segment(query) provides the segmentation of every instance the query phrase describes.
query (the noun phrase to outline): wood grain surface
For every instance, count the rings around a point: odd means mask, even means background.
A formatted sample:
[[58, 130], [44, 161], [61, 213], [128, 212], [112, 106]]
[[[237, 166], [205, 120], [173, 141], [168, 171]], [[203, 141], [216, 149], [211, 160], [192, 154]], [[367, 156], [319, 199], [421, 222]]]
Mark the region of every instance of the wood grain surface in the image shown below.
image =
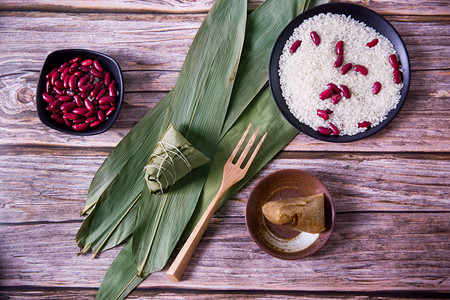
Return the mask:
[[[238, 299], [247, 298], [270, 299], [325, 299], [422, 298], [433, 299], [450, 297], [450, 117], [450, 6], [446, 0], [424, 1], [351, 0], [381, 14], [397, 29], [407, 46], [412, 68], [411, 88], [404, 106], [396, 118], [378, 134], [364, 140], [341, 144], [320, 142], [301, 133], [223, 207], [215, 215], [179, 283], [172, 283], [165, 278], [166, 269], [149, 276], [128, 298], [189, 299]], [[89, 184], [97, 169], [111, 150], [132, 127], [174, 86], [187, 51], [201, 23], [214, 1], [210, 0], [127, 1], [123, 0], [100, 1], [2, 0], [0, 6], [0, 299], [92, 299], [109, 266], [122, 247], [106, 251], [93, 261], [89, 255], [76, 257], [75, 235], [83, 219], [79, 214], [84, 205]], [[115, 58], [122, 67], [125, 81], [125, 104], [117, 121], [110, 130], [98, 136], [82, 137], [63, 134], [48, 128], [39, 121], [35, 107], [35, 93], [40, 69], [48, 53], [62, 48], [82, 48], [100, 51]], [[258, 248], [248, 233], [245, 222], [246, 200], [257, 182], [272, 172], [288, 168], [306, 170], [321, 179], [333, 196], [336, 206], [336, 227], [328, 243], [313, 256], [297, 261], [285, 261], [273, 258]], [[249, 4], [249, 13], [264, 1], [252, 0]]]

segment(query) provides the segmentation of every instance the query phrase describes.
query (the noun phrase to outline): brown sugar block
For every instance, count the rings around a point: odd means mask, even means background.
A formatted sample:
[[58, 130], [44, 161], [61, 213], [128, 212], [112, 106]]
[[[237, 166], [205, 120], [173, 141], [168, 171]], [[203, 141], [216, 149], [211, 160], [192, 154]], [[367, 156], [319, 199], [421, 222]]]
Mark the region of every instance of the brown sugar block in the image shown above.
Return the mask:
[[278, 225], [285, 225], [294, 230], [311, 233], [318, 233], [325, 230], [324, 196], [324, 193], [309, 196], [270, 201], [263, 205], [262, 210], [265, 217], [272, 223]]

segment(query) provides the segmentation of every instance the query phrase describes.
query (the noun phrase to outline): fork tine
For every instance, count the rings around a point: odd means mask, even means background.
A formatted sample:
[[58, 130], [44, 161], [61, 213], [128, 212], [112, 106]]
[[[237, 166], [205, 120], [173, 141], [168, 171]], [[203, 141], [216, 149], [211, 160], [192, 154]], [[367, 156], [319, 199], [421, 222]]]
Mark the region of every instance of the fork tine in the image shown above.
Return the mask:
[[249, 152], [255, 141], [258, 133], [259, 133], [260, 128], [258, 128], [254, 134], [252, 136], [245, 147], [238, 160], [236, 163], [237, 166], [241, 166], [244, 160]]
[[236, 155], [241, 147], [252, 125], [252, 123], [250, 123], [240, 140], [235, 148], [232, 153], [227, 162], [232, 162], [236, 156]]
[[259, 150], [265, 139], [267, 135], [267, 132], [266, 132], [261, 139], [253, 152], [246, 165], [244, 169], [245, 171], [246, 172], [249, 168], [251, 164]]

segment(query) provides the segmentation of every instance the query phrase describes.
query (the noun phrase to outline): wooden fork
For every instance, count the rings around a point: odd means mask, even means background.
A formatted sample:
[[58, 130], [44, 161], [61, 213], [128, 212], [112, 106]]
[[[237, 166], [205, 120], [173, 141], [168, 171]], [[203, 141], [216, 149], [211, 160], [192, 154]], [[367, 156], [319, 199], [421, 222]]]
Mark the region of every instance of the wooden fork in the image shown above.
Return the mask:
[[216, 195], [199, 221], [172, 264], [166, 274], [167, 278], [175, 282], [179, 281], [187, 265], [195, 250], [207, 227], [222, 198], [229, 188], [239, 181], [244, 177], [268, 133], [265, 133], [254, 150], [245, 166], [242, 166], [245, 159], [254, 143], [259, 132], [259, 127], [250, 139], [235, 164], [233, 162], [247, 135], [252, 125], [250, 122], [250, 124], [241, 138], [224, 167], [222, 183]]

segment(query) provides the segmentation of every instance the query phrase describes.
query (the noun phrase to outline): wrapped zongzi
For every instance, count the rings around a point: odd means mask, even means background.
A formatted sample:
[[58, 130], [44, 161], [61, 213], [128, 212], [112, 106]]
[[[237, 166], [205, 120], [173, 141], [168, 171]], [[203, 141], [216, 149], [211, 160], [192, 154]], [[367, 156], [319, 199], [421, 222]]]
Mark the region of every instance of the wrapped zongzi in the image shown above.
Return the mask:
[[199, 151], [186, 140], [184, 136], [179, 133], [172, 124], [171, 124], [157, 145], [144, 169], [145, 173], [145, 178], [148, 187], [152, 193], [163, 192], [170, 186], [174, 184], [177, 180], [184, 176], [194, 169], [209, 162], [209, 158]]

